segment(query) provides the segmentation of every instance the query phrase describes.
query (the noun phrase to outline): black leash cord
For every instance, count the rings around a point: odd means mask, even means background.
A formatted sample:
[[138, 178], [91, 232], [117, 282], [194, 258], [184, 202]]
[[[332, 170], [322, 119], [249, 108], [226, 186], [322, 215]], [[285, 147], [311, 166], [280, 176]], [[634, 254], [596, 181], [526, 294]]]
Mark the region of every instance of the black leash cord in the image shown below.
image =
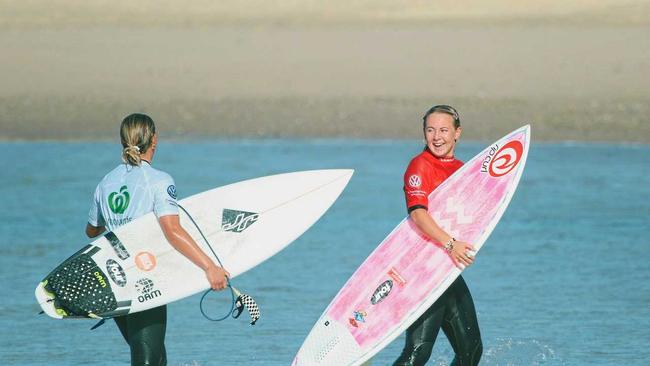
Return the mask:
[[[235, 291], [231, 285], [230, 278], [226, 277], [227, 282], [227, 286], [230, 290], [231, 294], [231, 308], [226, 314], [219, 318], [213, 318], [206, 314], [203, 304], [206, 297], [213, 289], [209, 289], [204, 292], [200, 300], [200, 310], [203, 316], [207, 319], [211, 321], [223, 321], [231, 315], [235, 309], [235, 301], [236, 303]], [[185, 208], [177, 202], [173, 202], [173, 204], [180, 208], [188, 217], [199, 232], [203, 239], [222, 268], [224, 267], [218, 256], [207, 239], [198, 225], [193, 218]]]

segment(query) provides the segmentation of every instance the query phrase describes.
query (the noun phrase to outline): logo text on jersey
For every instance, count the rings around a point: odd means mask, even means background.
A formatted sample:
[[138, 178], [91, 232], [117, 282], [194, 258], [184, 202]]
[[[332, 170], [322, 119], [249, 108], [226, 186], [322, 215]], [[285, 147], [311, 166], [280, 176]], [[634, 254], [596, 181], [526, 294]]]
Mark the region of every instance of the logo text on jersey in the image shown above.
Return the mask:
[[258, 220], [260, 214], [256, 213], [236, 210], [227, 209], [223, 209], [222, 216], [222, 228], [224, 231], [228, 231], [240, 233], [249, 227]]
[[172, 199], [177, 199], [177, 194], [175, 185], [169, 185], [167, 188], [167, 192]]
[[409, 186], [413, 187], [414, 188], [420, 187], [421, 183], [421, 179], [420, 176], [413, 174], [415, 175], [411, 175], [408, 180]]
[[123, 214], [129, 205], [130, 197], [126, 184], [120, 188], [119, 192], [112, 192], [108, 197], [108, 201], [109, 207], [113, 213], [118, 214]]

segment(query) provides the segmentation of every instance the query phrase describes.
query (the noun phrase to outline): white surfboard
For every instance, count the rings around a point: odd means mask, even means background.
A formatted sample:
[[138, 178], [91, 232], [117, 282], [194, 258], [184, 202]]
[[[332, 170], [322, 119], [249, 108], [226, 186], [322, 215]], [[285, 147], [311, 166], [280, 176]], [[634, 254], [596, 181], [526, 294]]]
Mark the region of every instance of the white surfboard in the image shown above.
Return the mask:
[[[412, 221], [407, 217], [393, 230], [359, 267], [331, 302], [308, 335], [293, 361], [293, 366], [314, 365], [359, 365], [368, 360], [402, 333], [427, 310], [461, 273], [439, 242], [435, 243], [420, 232]], [[429, 195], [429, 213], [444, 230], [459, 240], [471, 243], [478, 252], [504, 213], [514, 193], [524, 169], [530, 142], [530, 126], [524, 126], [489, 146], [469, 161]]]
[[[36, 298], [45, 313], [54, 318], [108, 318], [153, 308], [195, 294], [210, 287], [203, 271], [178, 252], [167, 242], [154, 214], [150, 213], [98, 238], [66, 260], [40, 282], [35, 291]], [[197, 194], [179, 201], [196, 222], [233, 278], [261, 263], [281, 250], [301, 235], [322, 216], [342, 192], [352, 175], [354, 170], [316, 170], [282, 174], [253, 179], [217, 188]], [[209, 256], [214, 257], [199, 232], [184, 212], [180, 209], [181, 224]]]

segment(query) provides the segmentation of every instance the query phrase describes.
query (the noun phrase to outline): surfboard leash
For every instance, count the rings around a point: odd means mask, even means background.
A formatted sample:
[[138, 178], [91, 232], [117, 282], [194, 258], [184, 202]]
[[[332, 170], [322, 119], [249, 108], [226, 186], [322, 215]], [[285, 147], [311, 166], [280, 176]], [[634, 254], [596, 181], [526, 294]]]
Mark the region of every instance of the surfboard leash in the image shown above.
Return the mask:
[[[210, 288], [204, 292], [200, 300], [199, 306], [202, 314], [205, 318], [211, 321], [222, 321], [231, 316], [236, 319], [240, 316], [245, 307], [248, 312], [251, 319], [250, 325], [255, 325], [261, 314], [259, 306], [251, 296], [243, 293], [233, 286], [229, 277], [226, 277], [227, 282], [227, 286], [230, 290], [231, 294], [231, 306], [229, 311], [224, 316], [217, 318], [212, 318], [205, 312], [203, 303], [207, 295], [214, 291]], [[187, 210], [177, 202], [171, 202], [181, 209], [188, 217], [196, 228], [203, 239], [222, 268], [225, 268], [217, 254], [199, 226]]]

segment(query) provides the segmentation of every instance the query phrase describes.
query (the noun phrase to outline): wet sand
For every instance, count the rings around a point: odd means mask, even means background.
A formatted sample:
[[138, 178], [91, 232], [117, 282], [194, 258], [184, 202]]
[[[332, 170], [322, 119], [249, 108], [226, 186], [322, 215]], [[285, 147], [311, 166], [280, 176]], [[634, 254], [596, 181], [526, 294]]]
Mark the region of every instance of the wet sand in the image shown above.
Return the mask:
[[267, 6], [249, 15], [235, 5], [227, 10], [214, 5], [201, 14], [198, 8], [176, 9], [172, 4], [151, 16], [143, 16], [150, 8], [119, 7], [106, 17], [99, 8], [67, 13], [52, 9], [50, 17], [35, 14], [35, 2], [0, 14], [0, 140], [65, 139], [115, 139], [120, 119], [134, 110], [152, 114], [163, 134], [174, 138], [287, 137], [419, 138], [420, 115], [432, 104], [451, 103], [460, 110], [467, 139], [491, 140], [525, 123], [531, 123], [536, 140], [557, 140], [650, 142], [650, 29], [648, 1], [632, 1], [623, 6], [605, 1], [598, 8], [589, 1], [577, 1], [571, 9], [546, 0], [546, 13], [511, 5], [515, 2], [493, 0], [494, 9], [463, 12], [452, 6], [446, 13], [431, 13], [431, 8], [405, 8], [391, 12], [390, 2], [379, 1], [384, 12], [352, 14], [363, 2], [353, 2], [350, 12], [326, 12], [304, 8], [275, 10]]

